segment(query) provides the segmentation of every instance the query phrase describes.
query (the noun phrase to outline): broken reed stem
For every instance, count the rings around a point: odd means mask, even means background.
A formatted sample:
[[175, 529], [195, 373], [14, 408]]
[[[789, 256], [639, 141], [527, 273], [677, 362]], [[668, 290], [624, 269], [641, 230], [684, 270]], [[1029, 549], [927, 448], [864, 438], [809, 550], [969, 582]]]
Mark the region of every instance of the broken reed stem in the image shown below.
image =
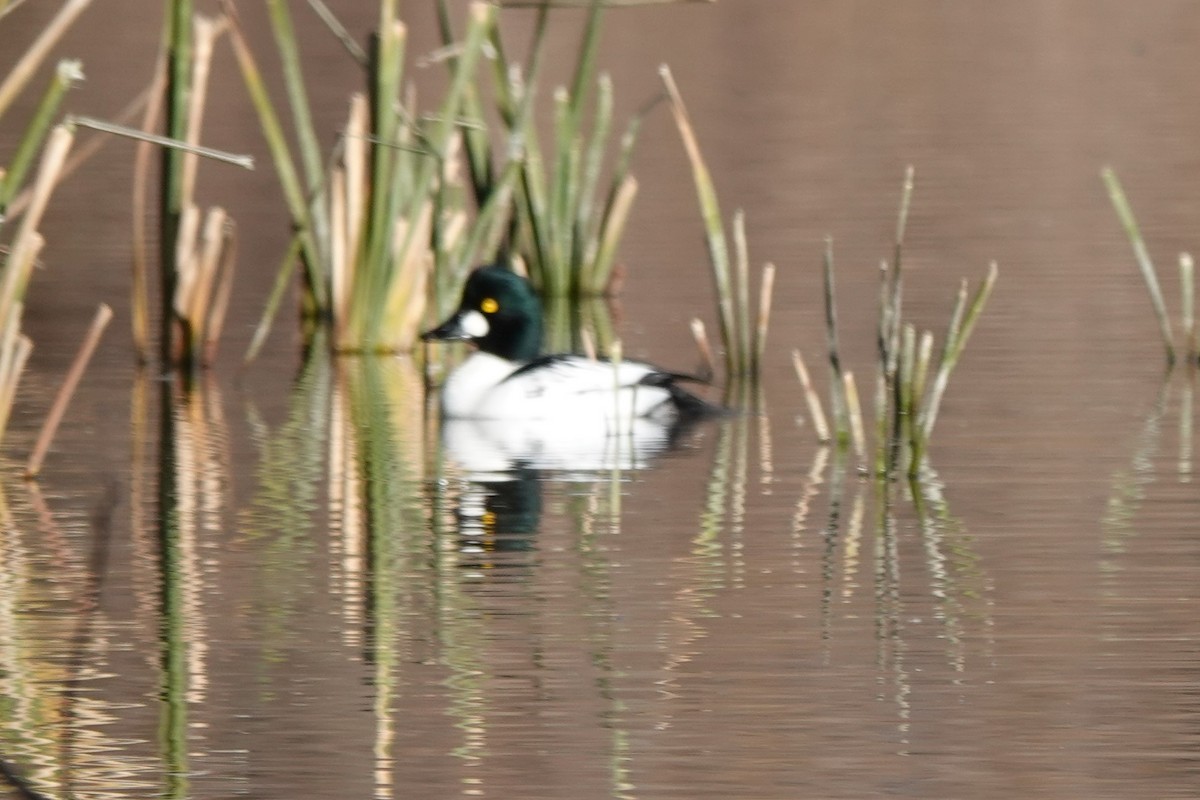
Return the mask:
[[112, 317], [111, 307], [102, 303], [98, 308], [91, 325], [45, 420], [25, 470], [25, 478], [35, 478], [39, 473], [46, 453], [59, 426], [71, 399], [105, 329]]
[[761, 281], [758, 314], [752, 353], [751, 374], [757, 379], [761, 373], [765, 351], [768, 328], [773, 297], [773, 291], [776, 268], [774, 264], [768, 263], [764, 266]]
[[735, 260], [737, 333], [736, 337], [737, 361], [739, 374], [746, 374], [752, 361], [751, 348], [749, 285], [749, 259], [745, 223], [745, 215], [743, 209], [736, 209], [732, 223]]
[[690, 325], [690, 329], [702, 360], [702, 369], [700, 377], [706, 382], [710, 382], [715, 374], [716, 364], [703, 321], [698, 318], [692, 318]]
[[44, 242], [37, 230], [50, 197], [56, 185], [74, 137], [69, 127], [60, 124], [54, 128], [43, 151], [27, 209], [11, 245], [0, 282], [0, 320], [8, 319], [16, 304], [21, 302], [37, 253]]
[[1142, 237], [1135, 217], [1118, 178], [1114, 171], [1109, 167], [1105, 167], [1100, 174], [1107, 188], [1111, 201], [1133, 249], [1136, 262], [1141, 273], [1157, 318], [1166, 353], [1168, 364], [1174, 364], [1175, 352], [1169, 319], [1154, 265]]
[[860, 401], [853, 373], [848, 371], [843, 374], [843, 390], [846, 400], [847, 412], [850, 426], [851, 440], [855, 454], [861, 464], [865, 456], [865, 435]]
[[831, 440], [827, 420], [820, 399], [813, 386], [805, 363], [800, 352], [797, 348], [792, 354], [794, 367], [801, 385], [819, 443], [828, 444]]
[[34, 346], [29, 337], [19, 334], [20, 310], [19, 305], [14, 315], [6, 323], [0, 348], [0, 438], [7, 428], [21, 374]]
[[1179, 261], [1182, 315], [1181, 325], [1185, 339], [1187, 358], [1194, 360], [1200, 352], [1200, 343], [1197, 339], [1197, 333], [1194, 310], [1195, 302], [1195, 293], [1194, 262], [1192, 256], [1185, 251], [1179, 254]]
[[145, 131], [85, 116], [70, 115], [67, 120], [70, 124], [153, 144], [178, 151], [184, 154], [205, 157], [251, 170], [255, 169], [254, 156], [246, 154], [241, 154], [192, 144], [185, 140], [149, 133]]

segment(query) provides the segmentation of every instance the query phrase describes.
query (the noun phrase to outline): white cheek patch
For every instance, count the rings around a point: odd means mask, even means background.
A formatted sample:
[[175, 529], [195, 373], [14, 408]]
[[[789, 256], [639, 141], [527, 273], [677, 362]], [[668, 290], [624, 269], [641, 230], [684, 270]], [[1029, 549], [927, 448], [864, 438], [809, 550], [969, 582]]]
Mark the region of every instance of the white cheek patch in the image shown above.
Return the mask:
[[468, 336], [472, 338], [483, 338], [489, 333], [490, 327], [486, 317], [478, 311], [471, 310], [464, 313], [460, 320], [460, 326], [462, 331]]

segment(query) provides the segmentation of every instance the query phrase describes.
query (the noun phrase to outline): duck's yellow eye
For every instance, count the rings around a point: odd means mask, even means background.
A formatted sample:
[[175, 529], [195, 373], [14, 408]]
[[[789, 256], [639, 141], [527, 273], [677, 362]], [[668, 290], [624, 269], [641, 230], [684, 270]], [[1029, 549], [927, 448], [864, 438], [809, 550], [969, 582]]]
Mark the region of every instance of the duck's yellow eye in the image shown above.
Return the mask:
[[498, 303], [494, 298], [488, 297], [483, 300], [480, 305], [480, 309], [485, 313], [493, 313], [497, 311], [499, 307]]

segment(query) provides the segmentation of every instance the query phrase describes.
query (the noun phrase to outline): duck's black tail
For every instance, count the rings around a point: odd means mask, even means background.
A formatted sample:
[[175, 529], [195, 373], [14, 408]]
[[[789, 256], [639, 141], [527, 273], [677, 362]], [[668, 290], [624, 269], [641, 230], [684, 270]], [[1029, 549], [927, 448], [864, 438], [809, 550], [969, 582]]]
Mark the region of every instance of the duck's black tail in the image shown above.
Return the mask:
[[641, 379], [640, 383], [665, 389], [670, 394], [671, 403], [681, 418], [696, 420], [704, 418], [730, 415], [734, 412], [725, 406], [712, 403], [688, 391], [679, 385], [679, 381], [705, 382], [696, 377], [678, 373], [654, 372]]

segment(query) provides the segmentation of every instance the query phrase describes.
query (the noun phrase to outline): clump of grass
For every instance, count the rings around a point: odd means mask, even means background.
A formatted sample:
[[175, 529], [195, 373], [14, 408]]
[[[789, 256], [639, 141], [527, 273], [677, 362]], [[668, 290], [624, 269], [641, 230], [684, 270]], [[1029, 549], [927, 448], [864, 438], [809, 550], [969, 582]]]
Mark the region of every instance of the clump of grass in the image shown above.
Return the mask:
[[769, 320], [775, 269], [769, 262], [763, 269], [756, 318], [751, 318], [748, 253], [747, 249], [744, 214], [739, 210], [732, 219], [735, 261], [731, 256], [715, 186], [701, 152], [696, 136], [681, 95], [668, 67], [663, 65], [660, 72], [691, 167], [704, 225], [717, 304], [721, 338], [725, 353], [726, 373], [732, 379], [748, 378], [756, 380], [760, 373]]
[[249, 356], [253, 356], [265, 337], [296, 262], [302, 266], [303, 314], [309, 325], [332, 324], [334, 348], [345, 351], [401, 351], [411, 349], [425, 309], [428, 279], [436, 261], [467, 264], [498, 239], [498, 213], [506, 196], [503, 190], [470, 221], [456, 193], [464, 100], [494, 22], [495, 8], [479, 1], [469, 6], [465, 38], [457, 44], [449, 85], [435, 111], [421, 116], [404, 84], [407, 30], [396, 14], [395, 2], [381, 0], [379, 26], [366, 61], [367, 92], [353, 97], [348, 122], [331, 165], [326, 169], [309, 110], [298, 46], [284, 0], [268, 0], [272, 24], [283, 65], [294, 134], [301, 154], [294, 157], [278, 112], [269, 95], [256, 59], [238, 28], [231, 3], [224, 6], [233, 21], [233, 48], [272, 155], [296, 233]]
[[[534, 106], [551, 3], [539, 6], [529, 55], [523, 67], [508, 59], [498, 28], [494, 29], [491, 47], [495, 54], [492, 88], [497, 101], [503, 152], [497, 153], [486, 133], [486, 117], [476, 91], [468, 95], [465, 112], [477, 125], [478, 134], [465, 136], [472, 182], [477, 201], [482, 205], [495, 190], [493, 175], [499, 163], [516, 160], [519, 173], [515, 190], [510, 249], [519, 254], [535, 287], [545, 296], [578, 298], [611, 292], [617, 248], [639, 186], [628, 168], [646, 108], [631, 118], [621, 139], [606, 187], [601, 178], [612, 131], [613, 89], [609, 75], [598, 72], [596, 58], [605, 3], [592, 2], [581, 36], [571, 82], [554, 90], [553, 134], [547, 147], [541, 145], [535, 123]], [[446, 0], [438, 2], [444, 42], [448, 48], [454, 42]]]
[[[998, 277], [997, 264], [990, 264], [984, 280], [972, 295], [965, 280], [961, 284], [935, 368], [933, 357], [935, 335], [902, 321], [902, 262], [903, 244], [914, 177], [911, 166], [905, 176], [892, 261], [882, 263], [876, 372], [874, 473], [887, 478], [903, 468], [910, 477], [917, 477], [925, 465], [929, 444], [949, 381]], [[852, 373], [843, 370], [838, 339], [832, 241], [827, 238], [823, 261], [827, 348], [830, 371], [830, 400], [833, 410], [833, 434], [829, 432], [824, 413], [799, 351], [793, 353], [797, 371], [808, 401], [819, 441], [845, 447], [852, 445], [861, 462], [867, 452], [865, 428]]]
[[[1109, 195], [1110, 200], [1134, 251], [1135, 260], [1147, 289], [1159, 328], [1168, 365], [1173, 365], [1176, 358], [1176, 345], [1171, 323], [1156, 269], [1142, 235], [1131, 206], [1128, 201], [1118, 177], [1112, 168], [1106, 166], [1100, 173]], [[1189, 253], [1181, 253], [1179, 257], [1180, 275], [1180, 301], [1185, 353], [1188, 360], [1194, 362], [1200, 357], [1200, 341], [1197, 337], [1194, 313], [1194, 263]]]
[[[162, 305], [161, 356], [165, 365], [182, 367], [187, 373], [213, 362], [231, 292], [236, 248], [235, 225], [224, 209], [216, 206], [202, 212], [193, 199], [200, 156], [253, 169], [253, 159], [201, 146], [200, 141], [214, 46], [229, 28], [225, 17], [181, 17], [186, 2], [174, 3], [167, 22], [171, 37], [151, 93], [165, 89], [167, 136], [149, 132], [161, 108], [158, 102], [147, 102], [142, 131], [90, 118], [78, 118], [77, 123], [105, 132], [140, 140], [134, 180], [134, 217], [140, 220], [144, 214], [146, 177], [150, 144], [163, 148], [163, 173], [160, 184]], [[145, 269], [145, 226], [135, 223], [132, 311], [135, 346], [143, 359], [147, 357], [149, 316]]]

